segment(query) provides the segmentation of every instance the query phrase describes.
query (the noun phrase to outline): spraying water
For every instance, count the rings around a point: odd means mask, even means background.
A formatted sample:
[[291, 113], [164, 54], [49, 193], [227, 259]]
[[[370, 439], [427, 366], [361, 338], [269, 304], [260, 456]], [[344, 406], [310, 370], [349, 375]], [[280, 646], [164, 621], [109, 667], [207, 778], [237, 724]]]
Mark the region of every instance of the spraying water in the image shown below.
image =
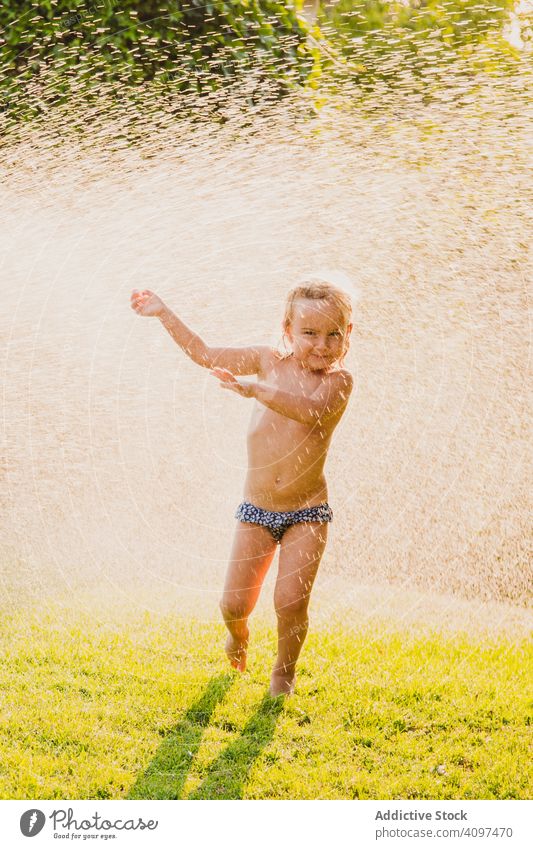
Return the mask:
[[474, 94], [459, 85], [428, 106], [410, 95], [364, 112], [354, 108], [350, 81], [309, 112], [309, 97], [301, 95], [242, 112], [227, 95], [223, 123], [208, 120], [205, 100], [179, 119], [174, 101], [105, 109], [68, 105], [13, 133], [2, 151], [1, 259], [3, 300], [0, 327], [3, 351], [2, 585], [6, 604], [25, 598], [89, 596], [142, 606], [201, 604], [216, 610], [245, 471], [245, 429], [252, 407], [218, 388], [217, 382], [183, 355], [156, 320], [138, 319], [128, 307], [132, 288], [152, 288], [211, 345], [280, 344], [284, 298], [288, 289], [307, 276], [322, 276], [348, 289], [354, 300], [354, 333], [346, 363], [357, 379], [350, 407], [334, 438], [326, 473], [335, 517], [321, 571], [322, 587], [344, 598], [389, 598], [401, 617], [408, 592], [459, 606], [466, 599], [525, 607], [531, 595], [531, 569], [526, 550], [529, 482], [527, 471], [528, 280], [531, 276], [528, 242], [526, 79], [500, 80], [481, 77]]

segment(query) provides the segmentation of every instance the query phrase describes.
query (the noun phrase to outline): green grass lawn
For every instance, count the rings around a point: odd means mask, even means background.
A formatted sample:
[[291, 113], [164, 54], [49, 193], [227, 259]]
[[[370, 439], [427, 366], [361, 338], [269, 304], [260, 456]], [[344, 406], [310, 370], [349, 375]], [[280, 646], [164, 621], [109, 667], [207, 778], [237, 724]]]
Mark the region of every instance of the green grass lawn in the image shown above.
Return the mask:
[[288, 700], [267, 698], [267, 685], [275, 648], [275, 633], [266, 623], [253, 625], [249, 672], [242, 675], [228, 671], [222, 649], [224, 626], [153, 614], [137, 615], [129, 623], [47, 608], [46, 613], [29, 616], [27, 611], [4, 614], [0, 626], [0, 798], [9, 799], [205, 799], [450, 799], [529, 799], [532, 794], [530, 765], [532, 656], [527, 640], [430, 633], [368, 624], [358, 630], [313, 625], [301, 656], [296, 694]]

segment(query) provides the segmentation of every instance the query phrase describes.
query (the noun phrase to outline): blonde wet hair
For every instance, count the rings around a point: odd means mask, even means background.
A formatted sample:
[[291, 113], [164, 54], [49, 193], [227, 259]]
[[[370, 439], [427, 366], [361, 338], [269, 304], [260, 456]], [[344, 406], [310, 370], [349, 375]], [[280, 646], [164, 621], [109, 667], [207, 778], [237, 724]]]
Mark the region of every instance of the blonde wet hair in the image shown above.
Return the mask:
[[[282, 324], [283, 330], [283, 343], [287, 350], [287, 331], [294, 318], [294, 305], [297, 300], [302, 299], [321, 301], [327, 301], [338, 308], [347, 326], [350, 322], [352, 314], [352, 304], [350, 296], [342, 289], [321, 279], [310, 279], [303, 282], [289, 291], [286, 302], [284, 316]], [[348, 341], [346, 341], [344, 351], [338, 362], [342, 365], [348, 349]], [[289, 358], [293, 352], [287, 351], [279, 353], [282, 358]]]

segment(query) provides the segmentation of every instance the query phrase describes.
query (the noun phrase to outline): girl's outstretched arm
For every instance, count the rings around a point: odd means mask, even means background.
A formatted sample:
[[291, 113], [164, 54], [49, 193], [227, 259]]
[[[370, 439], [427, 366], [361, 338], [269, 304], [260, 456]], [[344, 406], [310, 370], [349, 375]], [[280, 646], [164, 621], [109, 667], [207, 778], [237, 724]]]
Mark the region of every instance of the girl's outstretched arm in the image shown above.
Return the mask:
[[241, 347], [234, 348], [224, 347], [210, 347], [195, 333], [174, 313], [168, 307], [155, 293], [149, 290], [133, 290], [131, 297], [131, 305], [136, 313], [142, 316], [152, 316], [157, 317], [174, 340], [195, 363], [206, 368], [220, 367], [228, 369], [238, 375], [257, 374], [261, 369], [263, 357], [270, 353], [271, 349], [267, 346]]

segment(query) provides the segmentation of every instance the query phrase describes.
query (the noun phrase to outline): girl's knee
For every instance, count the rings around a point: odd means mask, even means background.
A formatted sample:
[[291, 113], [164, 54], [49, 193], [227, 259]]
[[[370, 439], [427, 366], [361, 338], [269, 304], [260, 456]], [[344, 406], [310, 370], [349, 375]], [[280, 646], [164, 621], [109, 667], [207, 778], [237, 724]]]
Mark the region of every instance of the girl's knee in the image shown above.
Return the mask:
[[240, 598], [223, 596], [219, 603], [220, 610], [225, 621], [232, 621], [245, 618], [250, 614], [249, 606]]
[[275, 608], [278, 618], [294, 619], [301, 620], [306, 619], [309, 603], [309, 595], [288, 596], [279, 594], [281, 595], [275, 597]]

